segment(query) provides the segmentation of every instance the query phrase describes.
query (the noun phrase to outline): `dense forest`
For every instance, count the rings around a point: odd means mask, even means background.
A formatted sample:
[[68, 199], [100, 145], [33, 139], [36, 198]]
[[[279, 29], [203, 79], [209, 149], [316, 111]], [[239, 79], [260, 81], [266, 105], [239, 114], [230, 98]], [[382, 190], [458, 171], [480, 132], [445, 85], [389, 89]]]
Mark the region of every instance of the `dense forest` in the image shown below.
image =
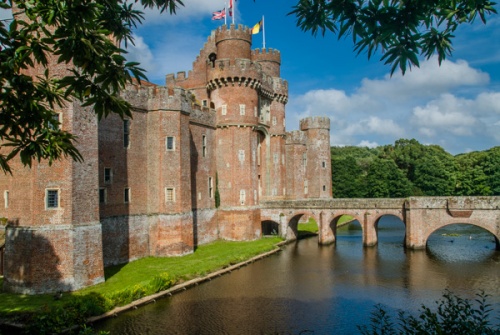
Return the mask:
[[500, 145], [484, 151], [466, 153], [453, 156], [437, 145], [423, 145], [416, 140], [400, 139], [393, 145], [380, 146], [372, 149], [364, 147], [332, 147], [332, 174], [333, 196], [337, 198], [370, 198], [420, 196], [485, 196], [500, 195]]

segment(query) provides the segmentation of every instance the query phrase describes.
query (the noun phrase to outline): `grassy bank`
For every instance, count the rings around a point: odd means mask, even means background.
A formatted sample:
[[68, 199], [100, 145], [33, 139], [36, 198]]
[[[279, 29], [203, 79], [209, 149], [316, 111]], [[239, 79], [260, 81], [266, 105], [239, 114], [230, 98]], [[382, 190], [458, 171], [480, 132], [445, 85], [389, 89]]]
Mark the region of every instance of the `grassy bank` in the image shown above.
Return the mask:
[[[40, 321], [37, 313], [41, 311], [45, 314], [44, 319], [50, 319], [47, 315], [69, 314], [67, 318], [77, 317], [76, 323], [85, 317], [99, 314], [143, 297], [168, 288], [176, 284], [217, 270], [245, 260], [257, 255], [273, 249], [281, 239], [276, 237], [246, 242], [239, 242], [219, 241], [211, 244], [198, 247], [193, 254], [180, 257], [146, 258], [122, 265], [105, 268], [105, 282], [95, 286], [71, 293], [64, 293], [61, 299], [55, 300], [53, 295], [38, 295], [32, 296], [0, 292], [0, 317], [12, 320], [25, 320], [36, 323]], [[62, 320], [61, 322], [66, 325], [74, 320]], [[1, 284], [4, 279], [0, 279]]]

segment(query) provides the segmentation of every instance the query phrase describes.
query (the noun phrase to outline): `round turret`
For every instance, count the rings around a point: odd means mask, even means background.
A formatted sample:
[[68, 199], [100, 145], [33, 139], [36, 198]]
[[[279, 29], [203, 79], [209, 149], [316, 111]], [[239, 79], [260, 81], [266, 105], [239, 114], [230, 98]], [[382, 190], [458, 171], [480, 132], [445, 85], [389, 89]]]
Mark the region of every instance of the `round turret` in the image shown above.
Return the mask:
[[327, 117], [323, 117], [316, 116], [312, 117], [308, 117], [300, 120], [300, 130], [305, 131], [305, 130], [314, 129], [323, 129], [330, 130], [330, 119]]
[[270, 48], [268, 49], [256, 49], [252, 51], [252, 61], [259, 63], [262, 67], [262, 70], [269, 75], [273, 77], [280, 77], [281, 56], [279, 51]]
[[217, 59], [230, 59], [232, 64], [236, 58], [244, 59], [251, 59], [251, 51], [252, 35], [251, 30], [247, 27], [239, 24], [237, 28], [232, 23], [229, 29], [224, 25], [215, 31], [215, 41], [217, 49]]

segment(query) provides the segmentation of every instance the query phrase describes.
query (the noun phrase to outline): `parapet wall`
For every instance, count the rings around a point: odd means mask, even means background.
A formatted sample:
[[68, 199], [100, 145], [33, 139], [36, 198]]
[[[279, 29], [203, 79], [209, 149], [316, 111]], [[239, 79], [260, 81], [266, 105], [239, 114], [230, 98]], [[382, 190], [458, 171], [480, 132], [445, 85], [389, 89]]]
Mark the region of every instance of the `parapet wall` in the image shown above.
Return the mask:
[[125, 91], [122, 92], [121, 97], [131, 103], [135, 109], [144, 110], [167, 110], [189, 112], [191, 109], [191, 102], [190, 95], [186, 90], [177, 87], [173, 88], [169, 88], [162, 86], [152, 85], [128, 85]]
[[308, 117], [300, 120], [300, 130], [304, 131], [310, 129], [323, 129], [330, 130], [330, 119], [327, 117], [312, 116], [314, 117]]
[[288, 145], [298, 144], [299, 145], [306, 145], [307, 138], [305, 133], [299, 130], [295, 130], [286, 133], [286, 140], [285, 144]]

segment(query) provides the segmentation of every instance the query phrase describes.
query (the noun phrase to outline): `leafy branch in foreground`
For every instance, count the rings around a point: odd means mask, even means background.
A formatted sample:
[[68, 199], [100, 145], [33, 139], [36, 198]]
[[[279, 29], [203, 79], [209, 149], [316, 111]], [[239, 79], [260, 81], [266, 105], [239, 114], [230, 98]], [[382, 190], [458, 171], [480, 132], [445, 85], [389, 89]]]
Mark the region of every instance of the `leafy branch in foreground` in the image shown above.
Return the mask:
[[494, 7], [497, 3], [487, 0], [470, 1], [466, 0], [371, 0], [367, 1], [357, 0], [300, 0], [289, 14], [297, 17], [297, 26], [306, 31], [311, 31], [314, 36], [320, 31], [324, 36], [327, 31], [331, 31], [340, 38], [352, 35], [354, 48], [358, 55], [366, 51], [369, 60], [379, 50], [382, 54], [381, 59], [386, 64], [391, 65], [391, 76], [399, 66], [403, 76], [409, 66], [419, 66], [418, 56], [423, 56], [429, 59], [432, 55], [437, 54], [439, 63], [452, 54], [452, 41], [457, 28], [463, 24], [471, 24], [478, 18], [485, 24], [489, 15], [498, 13]]
[[399, 312], [397, 319], [397, 323], [393, 322], [386, 310], [380, 305], [375, 306], [375, 311], [371, 313], [370, 326], [364, 325], [358, 327], [362, 335], [425, 334], [458, 335], [483, 334], [483, 335], [494, 334], [500, 334], [500, 325], [492, 326], [490, 319], [490, 315], [493, 310], [491, 306], [487, 301], [488, 295], [483, 292], [476, 294], [477, 298], [473, 301], [468, 300], [455, 295], [447, 289], [442, 299], [436, 302], [438, 308], [434, 311], [424, 305], [420, 307], [418, 316], [414, 316], [404, 311]]
[[[0, 21], [0, 149], [0, 170], [11, 173], [11, 160], [18, 155], [23, 165], [31, 166], [33, 160], [48, 160], [49, 164], [68, 156], [78, 161], [83, 159], [75, 146], [76, 136], [60, 128], [57, 112], [66, 108], [74, 101], [78, 101], [84, 107], [93, 108], [99, 119], [115, 112], [122, 117], [131, 115], [131, 105], [118, 95], [126, 84], [136, 80], [146, 79], [143, 69], [136, 62], [127, 62], [125, 57], [126, 51], [120, 48], [120, 43], [133, 43], [132, 29], [141, 23], [144, 17], [142, 12], [135, 9], [131, 1], [115, 0], [92, 1], [88, 0], [61, 1], [55, 0], [28, 1], [16, 0], [0, 0], [0, 8], [13, 10], [13, 19]], [[175, 14], [176, 9], [183, 4], [181, 0], [134, 0], [133, 4], [147, 8], [155, 8]], [[46, 70], [33, 73], [33, 67]]]

